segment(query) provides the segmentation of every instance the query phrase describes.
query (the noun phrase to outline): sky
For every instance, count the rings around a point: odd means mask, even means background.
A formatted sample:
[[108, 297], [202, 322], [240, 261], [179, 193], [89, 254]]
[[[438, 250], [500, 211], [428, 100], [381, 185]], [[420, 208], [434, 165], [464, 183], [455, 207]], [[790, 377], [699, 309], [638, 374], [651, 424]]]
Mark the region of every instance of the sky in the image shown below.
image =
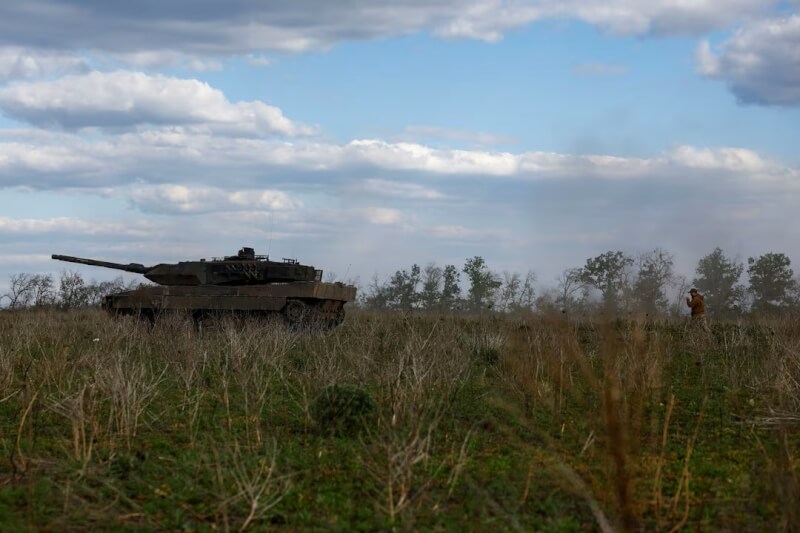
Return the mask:
[[553, 284], [561, 271], [611, 249], [634, 254], [661, 247], [675, 255], [677, 270], [691, 277], [698, 259], [718, 246], [740, 260], [773, 251], [800, 258], [800, 2], [765, 0], [396, 0], [213, 1], [209, 0], [30, 0], [0, 3], [0, 288], [13, 272], [54, 273], [68, 267], [100, 280], [117, 273], [51, 261], [50, 253], [150, 264], [233, 254], [244, 245], [275, 258], [291, 257], [325, 270], [338, 279], [358, 279], [363, 285], [416, 263], [462, 264], [480, 254], [494, 271], [534, 271], [542, 285]]

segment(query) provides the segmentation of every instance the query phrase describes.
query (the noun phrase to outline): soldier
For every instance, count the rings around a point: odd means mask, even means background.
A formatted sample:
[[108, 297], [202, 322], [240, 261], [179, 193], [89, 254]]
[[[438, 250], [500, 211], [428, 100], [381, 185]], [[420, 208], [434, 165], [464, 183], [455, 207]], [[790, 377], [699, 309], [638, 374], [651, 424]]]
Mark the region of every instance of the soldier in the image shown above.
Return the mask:
[[705, 319], [705, 310], [704, 297], [700, 294], [696, 288], [693, 288], [689, 291], [690, 297], [686, 299], [687, 306], [691, 309], [691, 317], [693, 321], [702, 326], [704, 330], [708, 329]]

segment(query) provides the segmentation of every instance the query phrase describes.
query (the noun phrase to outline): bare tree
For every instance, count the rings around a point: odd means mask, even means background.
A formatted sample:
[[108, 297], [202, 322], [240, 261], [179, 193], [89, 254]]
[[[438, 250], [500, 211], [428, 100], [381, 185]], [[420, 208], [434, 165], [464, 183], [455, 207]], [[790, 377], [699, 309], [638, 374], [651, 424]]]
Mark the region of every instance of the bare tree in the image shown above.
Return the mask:
[[363, 305], [369, 309], [387, 309], [389, 304], [390, 296], [390, 292], [388, 284], [384, 281], [381, 281], [377, 274], [375, 274], [363, 296]]
[[53, 303], [55, 296], [53, 292], [53, 277], [50, 275], [20, 273], [10, 276], [10, 283], [8, 292], [0, 297], [0, 302], [8, 299], [8, 309], [18, 309], [33, 306], [38, 306], [47, 305]]
[[687, 309], [685, 301], [685, 296], [690, 287], [688, 279], [683, 275], [673, 275], [673, 286], [675, 289], [674, 298], [669, 307], [669, 313], [674, 316], [679, 316]]
[[54, 284], [52, 275], [49, 274], [45, 275], [34, 275], [35, 281], [32, 294], [32, 304], [35, 306], [40, 306], [49, 305], [55, 302]]
[[569, 313], [577, 302], [575, 295], [587, 287], [584, 278], [582, 268], [570, 268], [563, 271], [557, 278], [558, 286], [558, 295], [555, 301], [561, 308], [562, 312]]
[[86, 305], [88, 294], [83, 278], [79, 273], [72, 271], [62, 271], [59, 282], [58, 296], [58, 300], [61, 307], [67, 309], [81, 307]]
[[91, 306], [100, 305], [104, 297], [110, 293], [117, 292], [124, 290], [127, 288], [122, 277], [120, 276], [110, 281], [98, 282], [92, 281], [83, 288], [83, 305]]
[[11, 275], [9, 289], [5, 296], [9, 300], [8, 307], [11, 309], [16, 309], [26, 307], [31, 295], [31, 275], [22, 273]]
[[514, 305], [519, 309], [532, 309], [535, 301], [535, 293], [536, 273], [529, 269], [522, 283], [518, 298]]
[[498, 309], [513, 312], [519, 311], [525, 309], [532, 309], [534, 304], [535, 290], [534, 286], [536, 279], [535, 273], [529, 270], [524, 278], [518, 273], [504, 272], [502, 284], [498, 297]]
[[499, 291], [498, 296], [499, 296], [497, 308], [499, 310], [511, 310], [517, 300], [521, 287], [521, 278], [519, 274], [515, 272], [513, 273], [506, 271], [503, 274], [503, 278], [502, 285]]
[[634, 286], [634, 299], [639, 310], [655, 316], [666, 311], [668, 303], [665, 291], [666, 287], [673, 282], [675, 278], [673, 270], [674, 260], [673, 256], [661, 248], [657, 248], [651, 251], [642, 254], [636, 259], [638, 272]]
[[536, 297], [534, 304], [537, 312], [544, 314], [555, 314], [565, 312], [564, 307], [560, 304], [561, 296], [557, 288], [547, 288]]

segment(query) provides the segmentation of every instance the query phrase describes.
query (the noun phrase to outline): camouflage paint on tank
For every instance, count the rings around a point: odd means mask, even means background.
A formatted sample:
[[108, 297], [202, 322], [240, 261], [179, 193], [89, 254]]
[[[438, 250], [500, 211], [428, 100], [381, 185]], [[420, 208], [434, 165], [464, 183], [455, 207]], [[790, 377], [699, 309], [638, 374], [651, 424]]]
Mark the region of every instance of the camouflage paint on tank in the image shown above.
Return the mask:
[[256, 256], [252, 248], [242, 248], [237, 255], [205, 260], [160, 264], [150, 267], [136, 263], [124, 264], [53, 254], [53, 259], [138, 273], [159, 285], [111, 294], [105, 297], [103, 307], [112, 314], [144, 316], [152, 320], [163, 312], [182, 311], [191, 313], [196, 319], [215, 314], [226, 313], [262, 315], [280, 313], [292, 325], [315, 324], [331, 327], [338, 325], [344, 319], [344, 304], [355, 300], [357, 288], [341, 283], [326, 283], [321, 281], [322, 271], [290, 259], [271, 261], [268, 256]]

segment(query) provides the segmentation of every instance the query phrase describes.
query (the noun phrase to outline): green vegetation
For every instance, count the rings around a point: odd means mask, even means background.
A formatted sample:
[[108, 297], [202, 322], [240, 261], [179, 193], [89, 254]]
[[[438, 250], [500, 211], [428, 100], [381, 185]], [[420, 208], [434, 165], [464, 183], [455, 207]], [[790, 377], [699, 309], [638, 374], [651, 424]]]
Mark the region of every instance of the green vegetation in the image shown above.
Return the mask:
[[710, 333], [683, 322], [571, 322], [561, 317], [493, 314], [480, 317], [350, 312], [342, 328], [321, 335], [294, 332], [272, 323], [220, 321], [198, 333], [187, 320], [172, 316], [150, 328], [130, 320], [115, 321], [96, 310], [35, 309], [0, 312], [0, 529], [9, 531], [130, 530], [466, 530], [586, 531], [603, 530], [796, 530], [800, 525], [800, 322], [786, 319], [760, 323], [713, 324]]
[[376, 411], [376, 406], [374, 401], [367, 391], [354, 385], [335, 383], [324, 388], [314, 400], [313, 409], [313, 418], [321, 430], [342, 435], [351, 435], [360, 431], [369, 424]]
[[[800, 311], [800, 281], [795, 276], [789, 257], [782, 253], [769, 253], [748, 259], [748, 286], [741, 283], [745, 268], [743, 262], [727, 257], [719, 247], [699, 260], [690, 286], [688, 278], [676, 272], [674, 255], [661, 248], [633, 255], [619, 250], [611, 250], [587, 259], [582, 267], [566, 268], [556, 279], [556, 286], [537, 285], [535, 271], [529, 270], [526, 275], [507, 271], [501, 273], [491, 270], [482, 256], [468, 258], [460, 272], [453, 264], [441, 268], [430, 262], [423, 270], [416, 263], [407, 270], [397, 270], [394, 275], [383, 281], [376, 275], [368, 286], [359, 291], [359, 306], [373, 310], [485, 312], [517, 313], [534, 311], [543, 314], [561, 313], [586, 318], [602, 314], [607, 317], [624, 316], [635, 313], [661, 319], [678, 317], [687, 313], [685, 298], [692, 285], [704, 296], [708, 315], [721, 320], [734, 320], [752, 315], [777, 317]], [[464, 274], [464, 295], [460, 273]]]
[[[737, 259], [728, 257], [718, 247], [698, 261], [691, 283], [687, 277], [675, 272], [675, 256], [660, 247], [637, 254], [611, 250], [587, 259], [582, 267], [566, 268], [556, 279], [556, 285], [538, 284], [535, 272], [531, 269], [524, 275], [516, 272], [492, 270], [482, 256], [469, 257], [461, 268], [449, 263], [441, 268], [431, 261], [424, 268], [415, 263], [383, 280], [376, 274], [367, 286], [360, 286], [358, 279], [345, 281], [358, 287], [358, 300], [351, 305], [374, 311], [415, 311], [471, 313], [560, 313], [585, 319], [601, 315], [606, 317], [627, 316], [634, 313], [657, 319], [677, 318], [689, 312], [685, 300], [691, 285], [704, 295], [707, 315], [718, 320], [737, 320], [753, 315], [777, 317], [800, 312], [800, 279], [796, 278], [787, 254], [771, 252], [747, 259], [747, 285], [742, 283], [746, 265]], [[63, 270], [60, 275], [19, 273], [11, 276], [6, 291], [0, 295], [0, 308], [16, 310], [34, 307], [45, 308], [76, 309], [99, 306], [105, 295], [142, 286], [137, 280], [127, 283], [120, 277], [110, 281], [85, 280], [78, 272]], [[331, 274], [325, 278], [333, 282], [337, 275]]]

